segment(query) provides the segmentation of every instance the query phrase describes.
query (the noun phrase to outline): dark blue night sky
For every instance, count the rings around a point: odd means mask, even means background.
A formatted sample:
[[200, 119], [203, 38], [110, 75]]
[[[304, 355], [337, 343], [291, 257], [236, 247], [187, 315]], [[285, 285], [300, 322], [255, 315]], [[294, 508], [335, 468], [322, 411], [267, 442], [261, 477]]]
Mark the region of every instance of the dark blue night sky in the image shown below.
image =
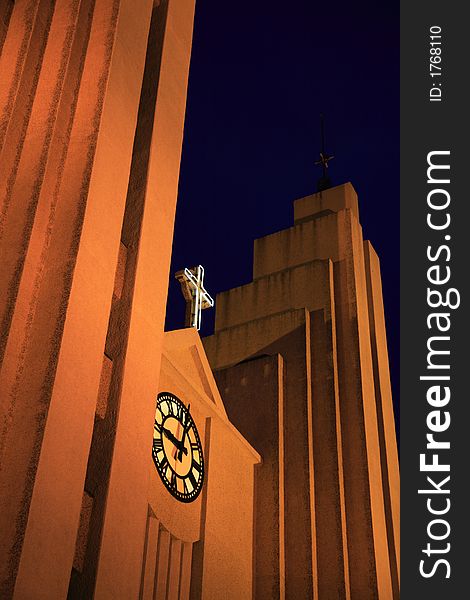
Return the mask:
[[[333, 185], [351, 181], [358, 193], [364, 237], [371, 240], [381, 260], [385, 308], [394, 395], [398, 400], [399, 300], [399, 2], [316, 2], [312, 0], [257, 0], [247, 3], [212, 0], [197, 0], [193, 43], [166, 328], [175, 329], [184, 325], [184, 302], [174, 272], [201, 263], [205, 268], [206, 286], [211, 295], [251, 281], [253, 239], [292, 226], [293, 200], [315, 192], [320, 170], [314, 166], [320, 149], [319, 113], [325, 113], [326, 150], [336, 156], [329, 166]], [[213, 332], [214, 310], [204, 311], [202, 336]]]

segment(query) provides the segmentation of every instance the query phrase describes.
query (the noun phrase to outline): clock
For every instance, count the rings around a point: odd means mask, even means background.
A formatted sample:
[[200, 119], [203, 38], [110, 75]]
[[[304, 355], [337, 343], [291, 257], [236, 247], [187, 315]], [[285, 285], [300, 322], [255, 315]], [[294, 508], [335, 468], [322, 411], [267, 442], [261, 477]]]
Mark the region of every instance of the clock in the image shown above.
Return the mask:
[[170, 493], [181, 502], [192, 502], [197, 498], [202, 488], [204, 477], [204, 467], [202, 447], [197, 429], [190, 413], [190, 405], [186, 406], [179, 398], [168, 392], [158, 394], [156, 406], [152, 454], [154, 463], [162, 481]]

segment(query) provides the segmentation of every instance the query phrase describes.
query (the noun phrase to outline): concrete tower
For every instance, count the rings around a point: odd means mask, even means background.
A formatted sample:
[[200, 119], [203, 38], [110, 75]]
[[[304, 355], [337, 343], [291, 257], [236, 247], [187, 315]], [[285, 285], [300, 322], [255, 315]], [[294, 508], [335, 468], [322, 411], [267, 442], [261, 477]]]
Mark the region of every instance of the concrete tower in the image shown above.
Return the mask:
[[351, 598], [355, 600], [398, 598], [399, 500], [398, 464], [382, 298], [379, 260], [370, 243], [363, 240], [356, 192], [349, 182], [294, 202], [294, 227], [255, 241], [253, 283], [217, 295], [216, 332], [203, 341], [230, 420], [261, 455], [263, 462], [259, 469], [256, 487], [254, 572], [256, 598]]

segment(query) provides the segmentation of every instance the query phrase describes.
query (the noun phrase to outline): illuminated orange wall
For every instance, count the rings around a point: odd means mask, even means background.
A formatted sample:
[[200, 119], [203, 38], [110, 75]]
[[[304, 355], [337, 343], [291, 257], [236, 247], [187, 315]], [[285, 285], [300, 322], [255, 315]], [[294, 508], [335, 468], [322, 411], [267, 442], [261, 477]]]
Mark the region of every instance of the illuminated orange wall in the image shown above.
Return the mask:
[[[194, 9], [194, 0], [86, 0], [76, 1], [16, 0], [11, 13], [0, 16], [9, 25], [1, 30], [0, 87], [0, 252], [1, 390], [0, 413], [0, 597], [47, 599], [66, 597], [70, 585], [71, 597], [114, 597], [138, 598], [148, 504], [148, 456], [159, 370], [183, 127]], [[95, 524], [99, 530], [98, 546], [90, 542], [83, 550], [81, 533]], [[96, 441], [101, 431], [109, 437], [101, 456]]]
[[[192, 417], [197, 427], [204, 450], [205, 482], [199, 497], [193, 503], [181, 503], [174, 499], [164, 487], [150, 457], [148, 457], [150, 482], [149, 505], [154, 525], [158, 521], [157, 539], [147, 541], [150, 565], [159, 561], [153, 586], [156, 591], [164, 588], [166, 573], [177, 572], [181, 583], [189, 579], [190, 598], [194, 600], [200, 598], [232, 600], [248, 600], [252, 598], [253, 580], [253, 556], [255, 509], [255, 478], [261, 458], [229, 421], [201, 342], [195, 329], [189, 328], [165, 333], [159, 390], [174, 393], [186, 406], [190, 404]], [[180, 545], [192, 557], [191, 568], [176, 565], [172, 570], [172, 553], [179, 557]], [[160, 551], [166, 543], [169, 547], [168, 555]], [[174, 598], [186, 598], [183, 594]]]

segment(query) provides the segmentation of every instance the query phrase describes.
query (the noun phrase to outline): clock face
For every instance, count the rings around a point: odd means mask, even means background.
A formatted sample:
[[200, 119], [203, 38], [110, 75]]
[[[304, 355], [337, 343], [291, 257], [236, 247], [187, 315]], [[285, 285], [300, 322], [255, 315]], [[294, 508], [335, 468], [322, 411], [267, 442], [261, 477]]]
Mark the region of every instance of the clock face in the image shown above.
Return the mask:
[[190, 414], [190, 406], [186, 407], [177, 397], [170, 393], [165, 392], [158, 394], [155, 415], [152, 456], [158, 472], [164, 484], [173, 496], [183, 502], [190, 502], [196, 499], [202, 488], [204, 475], [203, 452], [197, 428]]

